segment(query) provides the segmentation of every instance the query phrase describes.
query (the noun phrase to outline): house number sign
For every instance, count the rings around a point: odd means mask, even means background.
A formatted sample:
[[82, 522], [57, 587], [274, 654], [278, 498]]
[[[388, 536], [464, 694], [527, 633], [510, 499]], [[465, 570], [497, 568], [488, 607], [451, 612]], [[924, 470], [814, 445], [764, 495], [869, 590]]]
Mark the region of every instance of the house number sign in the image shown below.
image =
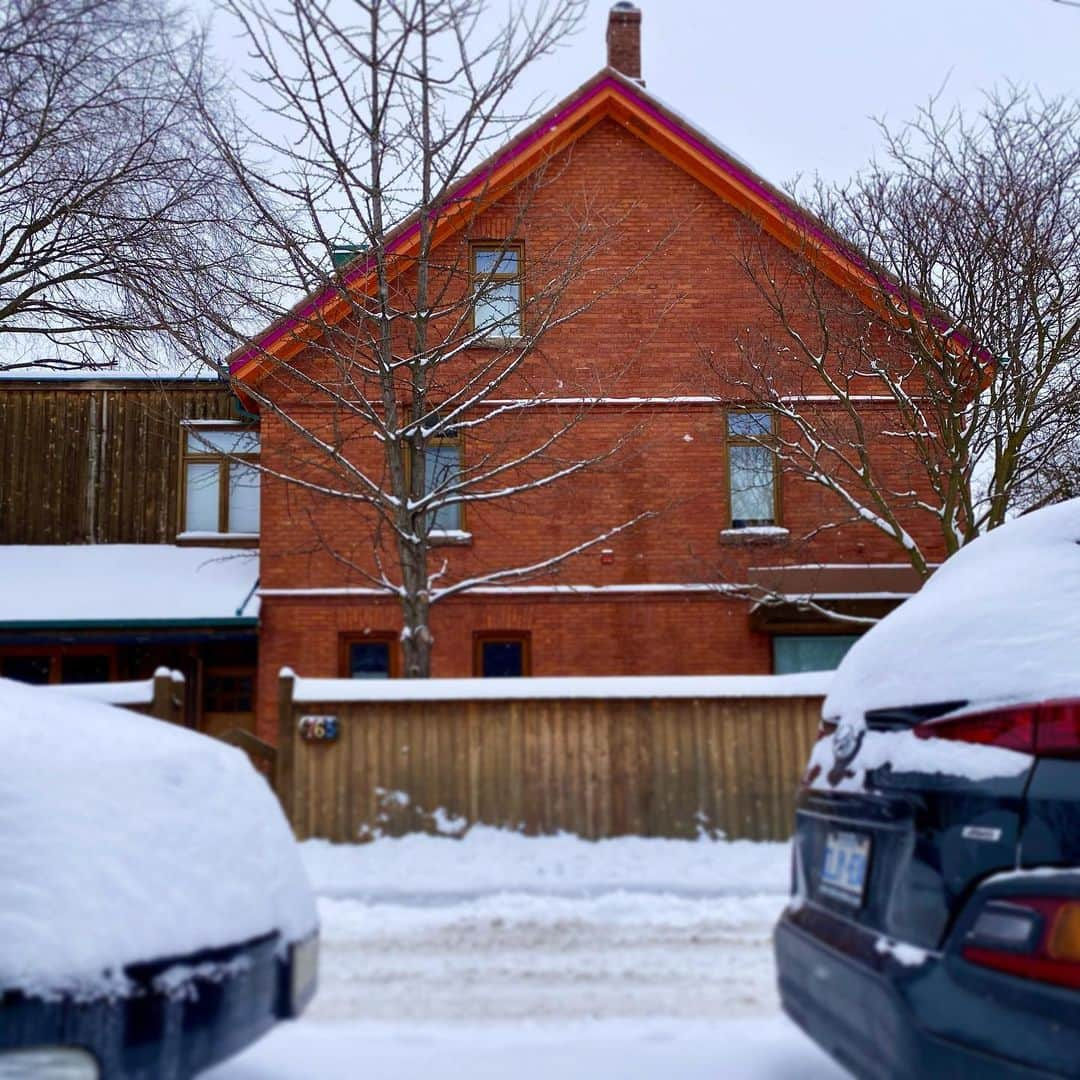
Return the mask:
[[337, 717], [332, 715], [305, 715], [300, 718], [298, 727], [301, 738], [310, 742], [330, 742], [336, 740], [339, 734], [339, 727]]

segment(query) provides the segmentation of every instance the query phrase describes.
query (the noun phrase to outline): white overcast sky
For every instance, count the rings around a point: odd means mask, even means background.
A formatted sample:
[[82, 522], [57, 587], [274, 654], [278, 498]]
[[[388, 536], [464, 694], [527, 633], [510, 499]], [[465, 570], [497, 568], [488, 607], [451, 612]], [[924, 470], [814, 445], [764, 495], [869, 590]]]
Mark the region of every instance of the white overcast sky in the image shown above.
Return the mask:
[[[650, 90], [749, 162], [768, 179], [782, 186], [799, 174], [817, 173], [841, 181], [866, 162], [880, 142], [871, 117], [883, 116], [898, 124], [944, 85], [943, 102], [977, 106], [980, 92], [1009, 80], [1036, 88], [1047, 94], [1080, 98], [1080, 9], [1045, 0], [908, 0], [903, 5], [869, 0], [637, 0], [643, 14], [643, 73]], [[592, 0], [584, 27], [558, 54], [539, 62], [522, 88], [523, 97], [539, 96], [547, 105], [564, 97], [606, 63], [604, 35], [610, 2]], [[242, 48], [219, 20], [215, 36], [218, 53], [234, 71], [245, 63]], [[209, 0], [196, 0], [194, 7], [205, 10]]]

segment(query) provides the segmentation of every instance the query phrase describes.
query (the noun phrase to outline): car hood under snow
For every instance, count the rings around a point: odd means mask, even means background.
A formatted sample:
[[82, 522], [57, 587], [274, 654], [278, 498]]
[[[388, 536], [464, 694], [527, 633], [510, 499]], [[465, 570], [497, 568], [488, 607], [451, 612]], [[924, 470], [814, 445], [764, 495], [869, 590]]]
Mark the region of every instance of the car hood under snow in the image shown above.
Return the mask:
[[124, 710], [0, 679], [0, 990], [13, 989], [44, 996], [66, 993], [87, 997], [125, 992], [124, 966], [237, 944], [276, 930], [287, 943], [308, 936], [318, 924], [314, 903], [292, 836], [274, 794], [241, 752], [210, 738]]
[[959, 700], [976, 705], [1080, 696], [1080, 661], [1076, 644], [1080, 637], [1080, 498], [1028, 514], [989, 533], [947, 560], [920, 591], [855, 643], [835, 673], [822, 715], [861, 729], [866, 710]]

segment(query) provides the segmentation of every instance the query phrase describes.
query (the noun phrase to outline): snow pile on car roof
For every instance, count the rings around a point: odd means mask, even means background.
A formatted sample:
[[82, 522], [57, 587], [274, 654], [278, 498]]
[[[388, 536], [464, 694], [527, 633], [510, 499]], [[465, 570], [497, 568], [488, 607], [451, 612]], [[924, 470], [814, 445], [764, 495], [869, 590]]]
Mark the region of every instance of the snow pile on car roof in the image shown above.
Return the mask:
[[958, 700], [980, 703], [1043, 700], [1080, 694], [1080, 498], [1014, 520], [970, 544], [944, 563], [922, 590], [855, 643], [833, 677], [822, 715], [860, 727], [866, 710]]
[[216, 740], [124, 710], [0, 679], [0, 987], [46, 996], [63, 993], [89, 997], [126, 991], [123, 966], [240, 943], [278, 929], [287, 942], [305, 937], [316, 927], [315, 907], [294, 840], [273, 793], [240, 752]]

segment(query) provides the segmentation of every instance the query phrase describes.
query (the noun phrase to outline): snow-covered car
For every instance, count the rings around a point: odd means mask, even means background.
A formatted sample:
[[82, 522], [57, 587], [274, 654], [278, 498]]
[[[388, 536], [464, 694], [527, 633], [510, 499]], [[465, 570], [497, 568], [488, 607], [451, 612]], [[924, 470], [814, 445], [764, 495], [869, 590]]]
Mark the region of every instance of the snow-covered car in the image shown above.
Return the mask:
[[835, 674], [823, 711], [823, 727], [799, 796], [794, 853], [794, 896], [775, 933], [779, 982], [784, 1008], [812, 1037], [859, 1076], [1010, 1077], [1080, 1076], [1080, 499], [1009, 522], [951, 557], [920, 592], [856, 643]]
[[318, 943], [316, 908], [287, 823], [271, 790], [240, 751], [209, 738], [132, 712], [0, 679], [0, 1077], [63, 1077], [69, 1080], [188, 1077], [241, 1049], [281, 1019], [299, 1014], [315, 991]]

